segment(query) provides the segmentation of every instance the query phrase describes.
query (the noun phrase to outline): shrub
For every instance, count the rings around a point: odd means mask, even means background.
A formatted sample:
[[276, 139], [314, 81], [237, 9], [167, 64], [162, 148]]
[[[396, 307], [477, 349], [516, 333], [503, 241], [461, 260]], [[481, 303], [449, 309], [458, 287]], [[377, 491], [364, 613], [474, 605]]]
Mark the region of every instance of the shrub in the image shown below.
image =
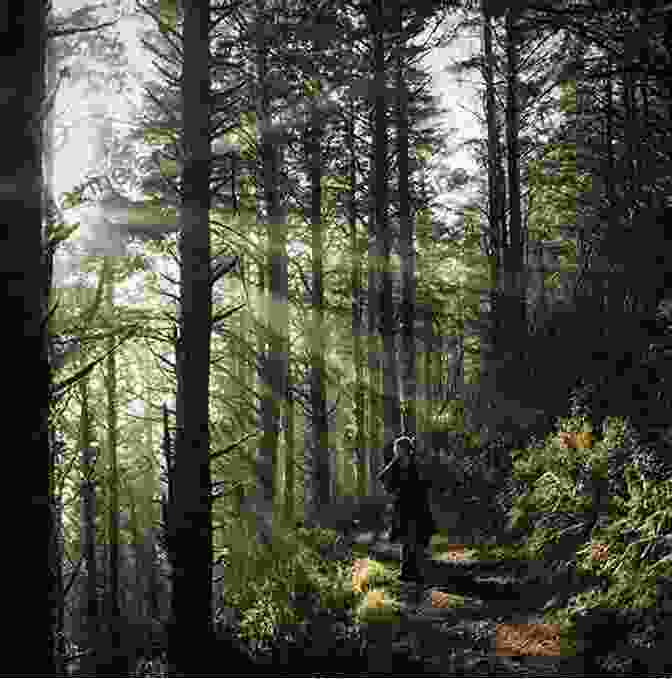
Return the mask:
[[321, 529], [300, 529], [295, 532], [276, 530], [272, 546], [268, 547], [249, 541], [244, 530], [233, 526], [228, 536], [230, 551], [224, 574], [225, 587], [223, 597], [227, 604], [240, 611], [239, 633], [242, 638], [260, 648], [266, 648], [278, 638], [280, 631], [296, 627], [319, 608], [333, 610], [352, 607], [357, 600], [347, 580], [347, 567], [342, 563], [323, 559], [319, 551], [337, 536], [334, 532]]

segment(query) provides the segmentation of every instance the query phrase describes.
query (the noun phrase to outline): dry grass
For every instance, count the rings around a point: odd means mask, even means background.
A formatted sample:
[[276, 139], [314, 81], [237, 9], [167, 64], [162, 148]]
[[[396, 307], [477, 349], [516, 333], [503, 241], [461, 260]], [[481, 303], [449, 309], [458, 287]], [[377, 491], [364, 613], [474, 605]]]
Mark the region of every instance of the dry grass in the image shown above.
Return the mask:
[[497, 626], [496, 639], [496, 655], [517, 656], [560, 656], [560, 635], [559, 626], [545, 623], [533, 623], [531, 624], [501, 624]]

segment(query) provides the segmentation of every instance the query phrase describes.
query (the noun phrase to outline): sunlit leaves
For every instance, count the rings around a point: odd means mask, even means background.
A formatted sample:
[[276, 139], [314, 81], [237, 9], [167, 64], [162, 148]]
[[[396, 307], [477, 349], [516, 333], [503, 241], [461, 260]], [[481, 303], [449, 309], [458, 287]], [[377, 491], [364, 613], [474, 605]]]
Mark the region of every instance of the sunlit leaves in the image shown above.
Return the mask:
[[47, 229], [47, 237], [50, 244], [54, 246], [67, 240], [80, 226], [78, 222], [73, 224], [63, 223], [48, 224]]
[[303, 89], [305, 96], [310, 97], [318, 97], [322, 92], [322, 87], [320, 79], [309, 79], [303, 82]]
[[69, 192], [63, 192], [61, 199], [61, 204], [62, 208], [66, 210], [77, 207], [81, 205], [83, 201], [83, 195], [84, 187], [80, 186]]
[[158, 27], [162, 34], [166, 34], [175, 31], [177, 26], [178, 11], [177, 0], [160, 0], [159, 5], [159, 22]]
[[150, 127], [143, 129], [143, 140], [150, 145], [172, 145], [177, 143], [178, 139], [178, 133], [176, 129], [167, 127]]
[[160, 172], [163, 177], [174, 178], [178, 176], [179, 172], [179, 168], [178, 164], [175, 160], [164, 158], [160, 158], [159, 163], [159, 168]]
[[576, 114], [577, 108], [576, 87], [576, 83], [572, 81], [560, 83], [560, 108], [565, 114], [570, 115]]

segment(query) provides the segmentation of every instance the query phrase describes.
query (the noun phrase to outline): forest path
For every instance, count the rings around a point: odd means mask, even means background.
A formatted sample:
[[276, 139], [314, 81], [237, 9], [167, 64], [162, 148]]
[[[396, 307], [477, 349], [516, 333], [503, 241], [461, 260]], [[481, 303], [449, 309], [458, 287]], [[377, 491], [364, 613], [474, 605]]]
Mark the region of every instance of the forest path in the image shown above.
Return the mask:
[[[448, 548], [441, 547], [424, 563], [422, 583], [400, 583], [397, 599], [401, 607], [398, 625], [392, 637], [379, 634], [368, 643], [379, 674], [395, 675], [394, 659], [406, 656], [418, 660], [418, 672], [432, 676], [569, 676], [581, 671], [581, 659], [561, 657], [557, 630], [543, 622], [543, 609], [564, 600], [584, 587], [570, 572], [544, 568], [539, 562], [507, 561], [480, 561], [469, 558], [468, 546], [454, 545]], [[360, 550], [365, 546], [370, 557], [382, 561], [400, 561], [400, 546], [384, 540], [373, 540], [372, 534], [360, 534], [353, 540]]]

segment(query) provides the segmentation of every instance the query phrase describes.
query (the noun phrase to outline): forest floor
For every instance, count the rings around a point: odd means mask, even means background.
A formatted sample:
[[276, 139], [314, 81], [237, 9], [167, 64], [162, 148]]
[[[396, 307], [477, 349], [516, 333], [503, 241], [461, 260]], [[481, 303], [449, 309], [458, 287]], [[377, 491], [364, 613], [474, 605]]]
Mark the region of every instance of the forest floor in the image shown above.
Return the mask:
[[[361, 590], [373, 605], [382, 605], [381, 597], [394, 600], [399, 614], [388, 622], [379, 621], [359, 623], [369, 672], [358, 676], [672, 676], [672, 655], [664, 639], [655, 646], [633, 646], [633, 638], [622, 635], [615, 618], [608, 616], [587, 623], [585, 638], [576, 638], [577, 653], [562, 644], [558, 626], [544, 622], [546, 612], [565, 607], [576, 594], [605, 585], [596, 576], [578, 575], [572, 567], [560, 562], [549, 563], [504, 559], [488, 561], [476, 558], [474, 546], [486, 537], [465, 538], [462, 542], [438, 534], [432, 541], [431, 554], [425, 561], [422, 582], [401, 584], [397, 577], [378, 587], [375, 581]], [[353, 573], [377, 569], [379, 576], [399, 575], [400, 545], [378, 539], [369, 532], [354, 537], [352, 552]]]
[[[565, 652], [557, 626], [545, 623], [544, 613], [564, 607], [575, 594], [601, 585], [595, 577], [578, 576], [573, 569], [561, 565], [510, 559], [480, 560], [473, 546], [487, 540], [483, 537], [461, 539], [435, 535], [424, 565], [422, 582], [406, 583], [399, 582], [400, 546], [367, 532], [354, 535], [350, 548], [331, 557], [350, 564], [354, 590], [361, 592], [361, 607], [355, 611], [317, 611], [310, 623], [308, 636], [289, 645], [281, 644], [268, 655], [256, 655], [249, 671], [239, 670], [240, 676], [308, 676], [312, 677], [365, 676], [510, 676], [514, 677], [631, 676], [672, 676], [665, 659], [672, 658], [668, 647], [664, 660], [648, 665], [653, 650], [643, 651], [619, 642], [616, 626], [610, 618], [601, 632], [589, 623], [585, 640], [576, 640], [581, 653]], [[361, 616], [362, 607], [383, 613], [386, 605], [393, 615]], [[134, 676], [168, 676], [162, 672], [145, 671]], [[634, 655], [644, 659], [644, 664], [632, 665]]]
[[[369, 659], [375, 674], [396, 675], [395, 659], [410, 660], [418, 674], [440, 676], [569, 676], [582, 675], [580, 658], [562, 657], [557, 629], [543, 623], [543, 610], [571, 594], [566, 573], [552, 573], [536, 564], [510, 561], [480, 561], [473, 558], [469, 546], [434, 539], [431, 558], [426, 561], [422, 583], [399, 583], [391, 592], [400, 607], [398, 619], [391, 630], [380, 630], [382, 623], [365, 624]], [[369, 553], [356, 561], [361, 569], [368, 558], [394, 567], [400, 560], [400, 546], [383, 541], [371, 542], [371, 535], [362, 534], [355, 538], [354, 554]]]

